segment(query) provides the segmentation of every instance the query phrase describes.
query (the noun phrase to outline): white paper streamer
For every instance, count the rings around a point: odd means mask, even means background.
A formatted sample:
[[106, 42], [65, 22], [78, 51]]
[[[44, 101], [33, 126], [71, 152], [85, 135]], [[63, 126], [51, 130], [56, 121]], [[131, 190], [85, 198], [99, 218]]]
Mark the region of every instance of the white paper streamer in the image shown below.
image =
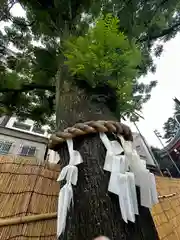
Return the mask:
[[62, 170], [57, 180], [58, 181], [66, 180], [66, 184], [60, 189], [58, 201], [57, 221], [57, 235], [58, 237], [65, 231], [67, 213], [70, 207], [73, 202], [73, 193], [72, 184], [75, 185], [77, 184], [78, 176], [78, 169], [76, 165], [77, 165], [83, 162], [82, 158], [79, 152], [74, 150], [73, 147], [73, 143], [72, 139], [68, 139], [70, 140], [67, 140], [67, 144], [70, 158], [69, 165], [65, 166]]
[[[118, 141], [110, 141], [105, 133], [100, 133], [100, 137], [107, 151], [106, 154], [104, 166], [104, 170], [111, 172], [108, 187], [108, 191], [118, 195], [121, 213], [123, 220], [127, 223], [128, 221], [135, 222], [135, 215], [139, 214], [137, 197], [136, 190], [136, 185], [140, 187], [140, 195], [141, 205], [145, 207], [151, 208], [154, 204], [158, 203], [158, 199], [156, 187], [155, 178], [153, 174], [149, 172], [146, 168], [146, 162], [140, 158], [136, 151], [132, 147], [132, 143], [129, 141], [125, 141], [122, 136], [117, 136], [120, 138], [122, 147]], [[67, 143], [70, 159], [68, 165], [63, 168], [57, 180], [58, 181], [66, 180], [66, 184], [62, 187], [59, 193], [58, 203], [57, 230], [57, 234], [58, 238], [64, 231], [66, 226], [66, 220], [68, 211], [72, 203], [73, 206], [73, 192], [72, 185], [76, 185], [78, 180], [78, 170], [77, 165], [83, 162], [82, 158], [79, 152], [73, 149], [73, 143], [72, 139], [68, 139]], [[123, 153], [124, 151], [124, 155], [120, 155]]]
[[150, 173], [151, 188], [151, 192], [152, 202], [153, 204], [157, 204], [159, 201], [158, 200], [158, 196], [157, 192], [155, 179], [154, 174]]
[[[117, 136], [120, 138], [124, 151], [124, 155], [119, 155], [123, 151], [120, 145], [116, 140], [116, 145], [112, 145], [112, 141], [110, 141], [104, 133], [100, 133], [100, 137], [105, 146], [107, 150], [104, 169], [111, 172], [108, 188], [108, 192], [109, 191], [119, 196], [119, 201], [122, 217], [126, 223], [128, 220], [134, 222], [135, 220], [135, 214], [139, 214], [138, 208], [138, 204], [136, 190], [136, 185], [140, 187], [140, 195], [141, 205], [150, 208], [158, 202], [155, 180], [154, 175], [146, 169], [146, 161], [142, 160], [132, 146], [132, 142], [123, 140], [125, 139], [121, 136]], [[116, 148], [118, 150], [113, 150]]]
[[103, 169], [110, 172], [112, 171], [112, 165], [113, 161], [112, 160], [114, 156], [119, 155], [123, 152], [123, 150], [121, 146], [118, 142], [119, 141], [110, 141], [106, 135], [105, 133], [100, 133], [99, 136], [100, 134], [100, 139], [101, 139], [107, 151], [106, 154], [105, 161]]
[[133, 173], [129, 172], [126, 173], [128, 177], [128, 184], [130, 191], [130, 198], [132, 199], [132, 203], [133, 209], [134, 214], [138, 215], [139, 214], [138, 205], [137, 196], [135, 184], [135, 178]]
[[58, 237], [64, 232], [66, 224], [66, 220], [68, 209], [70, 208], [71, 202], [73, 205], [73, 194], [72, 185], [67, 183], [61, 189], [59, 193], [58, 203], [57, 220], [57, 235]]
[[150, 171], [146, 169], [146, 162], [140, 158], [135, 149], [132, 153], [132, 158], [130, 163], [130, 167], [131, 171], [133, 171], [135, 175], [135, 181], [136, 185], [140, 187], [140, 197], [141, 205], [148, 208], [152, 208], [153, 205], [157, 203], [158, 203], [158, 199], [157, 195], [155, 179], [153, 174], [149, 172]]
[[68, 149], [70, 157], [70, 160], [69, 165], [77, 165], [83, 162], [82, 158], [79, 152], [73, 149], [73, 141], [72, 139], [68, 139], [67, 142]]
[[61, 172], [57, 180], [57, 181], [61, 181], [65, 179], [66, 179], [67, 182], [72, 184], [75, 185], [76, 185], [78, 177], [78, 168], [76, 166], [70, 165], [68, 165], [64, 167]]
[[135, 222], [135, 217], [133, 205], [131, 193], [131, 191], [129, 187], [128, 179], [128, 175], [126, 172], [125, 176], [126, 174], [126, 181], [125, 185], [126, 195], [125, 194], [126, 198], [126, 203], [127, 201], [126, 206], [127, 210], [126, 210], [127, 212], [128, 220], [132, 222]]
[[[108, 188], [108, 192], [109, 191], [117, 195], [118, 195], [119, 199], [120, 208], [123, 220], [127, 223], [128, 220], [134, 222], [135, 220], [135, 213], [133, 205], [133, 202], [135, 205], [136, 200], [132, 201], [131, 196], [131, 189], [130, 189], [128, 180], [129, 176], [125, 172], [128, 171], [128, 162], [125, 156], [120, 155], [123, 151], [122, 147], [118, 141], [110, 141], [104, 133], [100, 133], [100, 137], [105, 146], [107, 150], [104, 169], [111, 172]], [[132, 197], [136, 197], [135, 193]], [[136, 211], [137, 213], [137, 209], [135, 209]]]
[[118, 193], [120, 207], [122, 218], [127, 224], [128, 217], [127, 214], [127, 198], [126, 193], [127, 195], [126, 189], [127, 185], [126, 187], [126, 181], [127, 179], [125, 175], [124, 174], [120, 174], [119, 177], [119, 195]]

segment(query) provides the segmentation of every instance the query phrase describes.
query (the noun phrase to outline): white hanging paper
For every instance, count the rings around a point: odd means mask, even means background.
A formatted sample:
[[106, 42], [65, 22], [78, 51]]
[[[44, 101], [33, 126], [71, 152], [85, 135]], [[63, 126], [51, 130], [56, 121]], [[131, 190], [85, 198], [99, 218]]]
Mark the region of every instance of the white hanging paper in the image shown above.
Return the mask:
[[112, 167], [113, 157], [114, 157], [112, 153], [107, 151], [106, 154], [105, 160], [104, 164], [103, 169], [110, 172], [112, 171]]
[[69, 183], [73, 183], [71, 184], [76, 185], [78, 177], [78, 170], [76, 166], [70, 165], [68, 165], [64, 167], [61, 172], [57, 180], [57, 181], [61, 181], [65, 179], [66, 177], [66, 181]]
[[152, 202], [153, 204], [157, 204], [159, 201], [158, 202], [158, 197], [157, 192], [155, 179], [154, 174], [150, 173], [151, 188], [151, 192]]
[[130, 191], [128, 185], [128, 179], [126, 174], [119, 174], [119, 183], [121, 191], [120, 190], [119, 199], [120, 206], [122, 217], [126, 223], [128, 220], [132, 222], [136, 221], [135, 220], [135, 218], [132, 203], [130, 197]]
[[118, 141], [110, 141], [106, 135], [105, 133], [100, 133], [100, 138], [102, 141], [107, 151], [106, 154], [105, 161], [103, 169], [107, 171], [112, 171], [112, 167], [113, 157], [117, 155], [120, 155], [123, 151], [122, 147], [121, 146]]
[[124, 140], [124, 138], [122, 136], [118, 135], [119, 138], [123, 147], [123, 149], [126, 154], [130, 153], [131, 155], [132, 152], [133, 147], [132, 149], [132, 143], [133, 142]]
[[146, 164], [144, 164], [144, 160], [141, 160], [139, 156], [135, 150], [133, 150], [132, 153], [131, 161], [129, 162], [130, 164], [130, 168], [132, 172], [136, 174], [137, 173], [138, 173], [137, 177], [139, 176], [139, 172], [145, 170], [146, 168]]
[[68, 139], [67, 142], [68, 149], [69, 153], [70, 159], [69, 165], [77, 165], [83, 162], [82, 158], [79, 152], [73, 149], [73, 141], [72, 139]]
[[153, 204], [152, 201], [151, 191], [151, 187], [150, 174], [148, 170], [146, 168], [146, 171], [143, 171], [139, 172], [140, 178], [140, 197], [141, 205], [148, 208], [151, 208]]
[[130, 199], [132, 199], [132, 203], [133, 209], [134, 214], [138, 215], [139, 214], [138, 205], [137, 196], [135, 184], [135, 178], [133, 173], [129, 172], [126, 173], [128, 177], [128, 184], [130, 191]]
[[107, 171], [110, 171], [111, 173], [112, 167], [112, 163], [113, 155], [114, 155], [112, 150], [112, 146], [108, 138], [105, 133], [100, 133], [99, 135], [101, 140], [103, 143], [107, 151], [106, 154], [104, 165], [103, 169]]
[[[118, 141], [110, 141], [105, 133], [100, 133], [100, 137], [103, 143], [107, 150], [105, 160], [104, 166], [104, 170], [111, 172], [108, 187], [108, 191], [118, 195], [120, 208], [123, 220], [127, 223], [128, 221], [135, 222], [135, 214], [139, 214], [137, 197], [136, 190], [136, 185], [140, 187], [140, 195], [141, 205], [145, 207], [151, 208], [153, 204], [157, 204], [158, 200], [154, 175], [146, 169], [146, 162], [140, 158], [136, 151], [132, 147], [132, 143], [129, 141], [125, 141], [120, 135], [119, 137], [121, 141], [122, 147]], [[66, 184], [62, 187], [59, 193], [58, 204], [57, 229], [57, 233], [58, 237], [65, 231], [66, 223], [67, 213], [72, 203], [73, 206], [73, 192], [72, 185], [76, 185], [78, 180], [78, 170], [77, 165], [83, 162], [82, 158], [79, 152], [73, 149], [73, 143], [72, 139], [68, 139], [67, 143], [70, 159], [68, 165], [63, 168], [57, 180], [57, 181], [66, 180]], [[120, 155], [123, 153], [124, 151], [124, 155]]]
[[69, 209], [71, 204], [73, 205], [73, 193], [72, 184], [75, 185], [77, 184], [78, 176], [78, 169], [76, 165], [77, 165], [83, 162], [82, 158], [79, 152], [74, 150], [73, 147], [73, 143], [72, 139], [68, 139], [70, 140], [67, 140], [67, 144], [70, 158], [69, 165], [65, 166], [62, 170], [57, 180], [58, 181], [60, 181], [66, 179], [66, 184], [60, 189], [58, 201], [57, 221], [57, 235], [58, 237], [64, 232], [66, 224], [67, 213]]
[[119, 142], [114, 140], [115, 141], [110, 141], [111, 143], [111, 147], [114, 155], [119, 155], [124, 151]]
[[127, 223], [128, 218], [127, 213], [127, 208], [126, 203], [127, 205], [126, 196], [127, 192], [126, 191], [126, 176], [123, 174], [119, 174], [119, 179], [118, 179], [120, 191], [119, 195], [118, 193], [119, 199], [120, 209], [121, 211], [122, 219]]
[[123, 220], [126, 222], [127, 222], [127, 220], [134, 222], [135, 220], [135, 215], [134, 217], [135, 212], [133, 207], [133, 203], [131, 199], [130, 189], [129, 187], [128, 180], [128, 176], [127, 178], [126, 174], [116, 173], [118, 172], [112, 172], [110, 178], [108, 187], [108, 191], [113, 193], [119, 196], [119, 200], [120, 208]]
[[125, 197], [126, 196], [125, 200], [127, 212], [127, 219], [132, 222], [135, 222], [135, 216], [132, 200], [130, 190], [128, 180], [128, 176], [126, 172], [126, 180], [125, 187], [126, 185], [125, 191], [126, 189], [126, 193]]
[[111, 173], [108, 186], [108, 191], [118, 195], [120, 195], [121, 191], [121, 188], [119, 180], [119, 173], [114, 173], [116, 172], [112, 173]]
[[[140, 193], [141, 205], [150, 208], [152, 207], [152, 205], [158, 202], [157, 192], [156, 187], [154, 175], [147, 170], [146, 167], [146, 161], [142, 160], [137, 153], [132, 147], [132, 143], [124, 140], [122, 136], [119, 136], [120, 139], [123, 147], [126, 159], [128, 162], [131, 172], [133, 172], [135, 177], [135, 184], [140, 187]], [[138, 209], [136, 206], [136, 211], [138, 214]], [[132, 191], [132, 188], [131, 191], [134, 193], [135, 189]], [[135, 199], [137, 200], [137, 195]]]
[[123, 163], [121, 160], [121, 156], [113, 156], [112, 161], [111, 159], [112, 163], [112, 167], [111, 171], [112, 173], [115, 172], [120, 173], [120, 172], [124, 173], [124, 171], [122, 170], [125, 170], [121, 168], [125, 167], [121, 164]]
[[58, 203], [57, 220], [57, 235], [58, 237], [63, 233], [65, 229], [66, 223], [67, 212], [70, 207], [71, 203], [73, 204], [73, 192], [71, 184], [65, 184], [61, 189], [59, 194]]
[[125, 156], [123, 155], [118, 156], [120, 157], [120, 163], [121, 161], [120, 168], [120, 173], [124, 173], [128, 171], [129, 171], [129, 165], [127, 160]]
[[101, 141], [102, 141], [104, 145], [108, 152], [109, 151], [113, 156], [113, 153], [112, 146], [110, 141], [105, 133], [101, 133], [99, 134]]

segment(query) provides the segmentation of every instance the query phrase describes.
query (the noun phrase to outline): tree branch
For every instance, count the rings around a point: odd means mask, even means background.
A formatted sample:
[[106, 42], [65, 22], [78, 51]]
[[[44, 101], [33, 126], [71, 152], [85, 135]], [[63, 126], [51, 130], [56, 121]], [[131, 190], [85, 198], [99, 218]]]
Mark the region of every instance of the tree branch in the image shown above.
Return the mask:
[[157, 39], [165, 36], [171, 33], [176, 30], [176, 28], [180, 26], [180, 22], [177, 23], [168, 28], [164, 29], [159, 33], [154, 34], [145, 36], [139, 39], [138, 42], [144, 42], [148, 40], [148, 41], [157, 40]]
[[148, 26], [152, 21], [156, 15], [160, 7], [161, 7], [167, 2], [169, 1], [167, 0], [161, 0], [163, 1], [159, 3], [156, 8], [150, 19], [147, 19], [147, 21], [145, 21], [144, 25], [145, 23], [145, 26]]
[[36, 20], [31, 21], [33, 22], [27, 23], [22, 23], [24, 22], [21, 23], [16, 21], [15, 23], [15, 16], [14, 18], [11, 14], [9, 18], [9, 19], [11, 22], [16, 24], [20, 26], [29, 27], [33, 26], [36, 21]]
[[7, 17], [8, 18], [7, 14], [8, 16], [10, 13], [11, 8], [15, 5], [16, 2], [13, 0], [10, 2], [9, 3], [8, 9], [3, 9], [3, 6], [0, 12], [2, 14], [0, 20], [0, 21], [4, 21]]
[[2, 93], [9, 92], [26, 92], [38, 89], [41, 90], [48, 90], [52, 92], [55, 92], [55, 86], [47, 85], [38, 84], [34, 83], [29, 83], [31, 84], [23, 84], [19, 87], [21, 88], [0, 88], [0, 92]]

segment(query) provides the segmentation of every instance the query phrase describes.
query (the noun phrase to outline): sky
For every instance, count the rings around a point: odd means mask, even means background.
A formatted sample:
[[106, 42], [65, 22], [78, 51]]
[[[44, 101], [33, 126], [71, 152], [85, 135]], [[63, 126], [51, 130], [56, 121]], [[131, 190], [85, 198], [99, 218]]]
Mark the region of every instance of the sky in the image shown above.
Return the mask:
[[[157, 86], [152, 91], [151, 98], [143, 107], [143, 115], [146, 120], [140, 120], [137, 124], [141, 132], [144, 136], [149, 144], [158, 147], [162, 147], [158, 140], [153, 132], [156, 128], [163, 136], [163, 126], [164, 122], [169, 118], [167, 117], [173, 116], [173, 111], [174, 105], [173, 98], [175, 97], [180, 98], [180, 83], [179, 79], [180, 69], [180, 33], [176, 35], [177, 36], [164, 44], [164, 50], [160, 58], [155, 60], [157, 68], [155, 74], [150, 73], [145, 76], [141, 80], [146, 83], [150, 82], [152, 80], [157, 80], [158, 82]], [[20, 5], [16, 4], [11, 10], [12, 15], [17, 16], [25, 16], [24, 12]], [[126, 120], [126, 124], [131, 127], [132, 131], [137, 131], [133, 124]]]
[[[173, 98], [175, 97], [180, 98], [180, 82], [179, 78], [180, 70], [180, 34], [177, 34], [176, 37], [164, 44], [164, 50], [160, 58], [156, 60], [157, 69], [155, 74], [149, 74], [142, 78], [144, 82], [148, 82], [152, 80], [157, 80], [158, 82], [157, 86], [152, 91], [151, 98], [143, 107], [143, 115], [146, 120], [140, 120], [137, 124], [141, 132], [150, 144], [158, 147], [162, 147], [161, 146], [153, 132], [156, 128], [163, 135], [163, 125], [167, 118], [173, 115], [174, 103]], [[130, 123], [133, 130], [136, 129]]]

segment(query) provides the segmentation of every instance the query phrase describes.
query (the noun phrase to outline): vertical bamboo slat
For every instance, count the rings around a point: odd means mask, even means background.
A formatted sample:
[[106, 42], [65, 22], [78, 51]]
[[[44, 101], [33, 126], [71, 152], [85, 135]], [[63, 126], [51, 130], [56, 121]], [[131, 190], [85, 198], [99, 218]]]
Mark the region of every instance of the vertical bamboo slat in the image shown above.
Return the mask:
[[[56, 239], [56, 219], [55, 217], [57, 209], [57, 199], [59, 191], [59, 185], [56, 180], [58, 176], [60, 169], [59, 165], [54, 165], [48, 164], [39, 166], [35, 160], [23, 157], [5, 156], [0, 156], [0, 228], [0, 239], [5, 240], [11, 238], [18, 240], [19, 239]], [[22, 224], [18, 224], [17, 221], [21, 221], [25, 217], [26, 221]], [[35, 217], [35, 218], [39, 217], [38, 221], [31, 221]], [[41, 219], [44, 215], [45, 220]], [[31, 219], [30, 223], [27, 219]], [[8, 220], [11, 225], [8, 225]]]

